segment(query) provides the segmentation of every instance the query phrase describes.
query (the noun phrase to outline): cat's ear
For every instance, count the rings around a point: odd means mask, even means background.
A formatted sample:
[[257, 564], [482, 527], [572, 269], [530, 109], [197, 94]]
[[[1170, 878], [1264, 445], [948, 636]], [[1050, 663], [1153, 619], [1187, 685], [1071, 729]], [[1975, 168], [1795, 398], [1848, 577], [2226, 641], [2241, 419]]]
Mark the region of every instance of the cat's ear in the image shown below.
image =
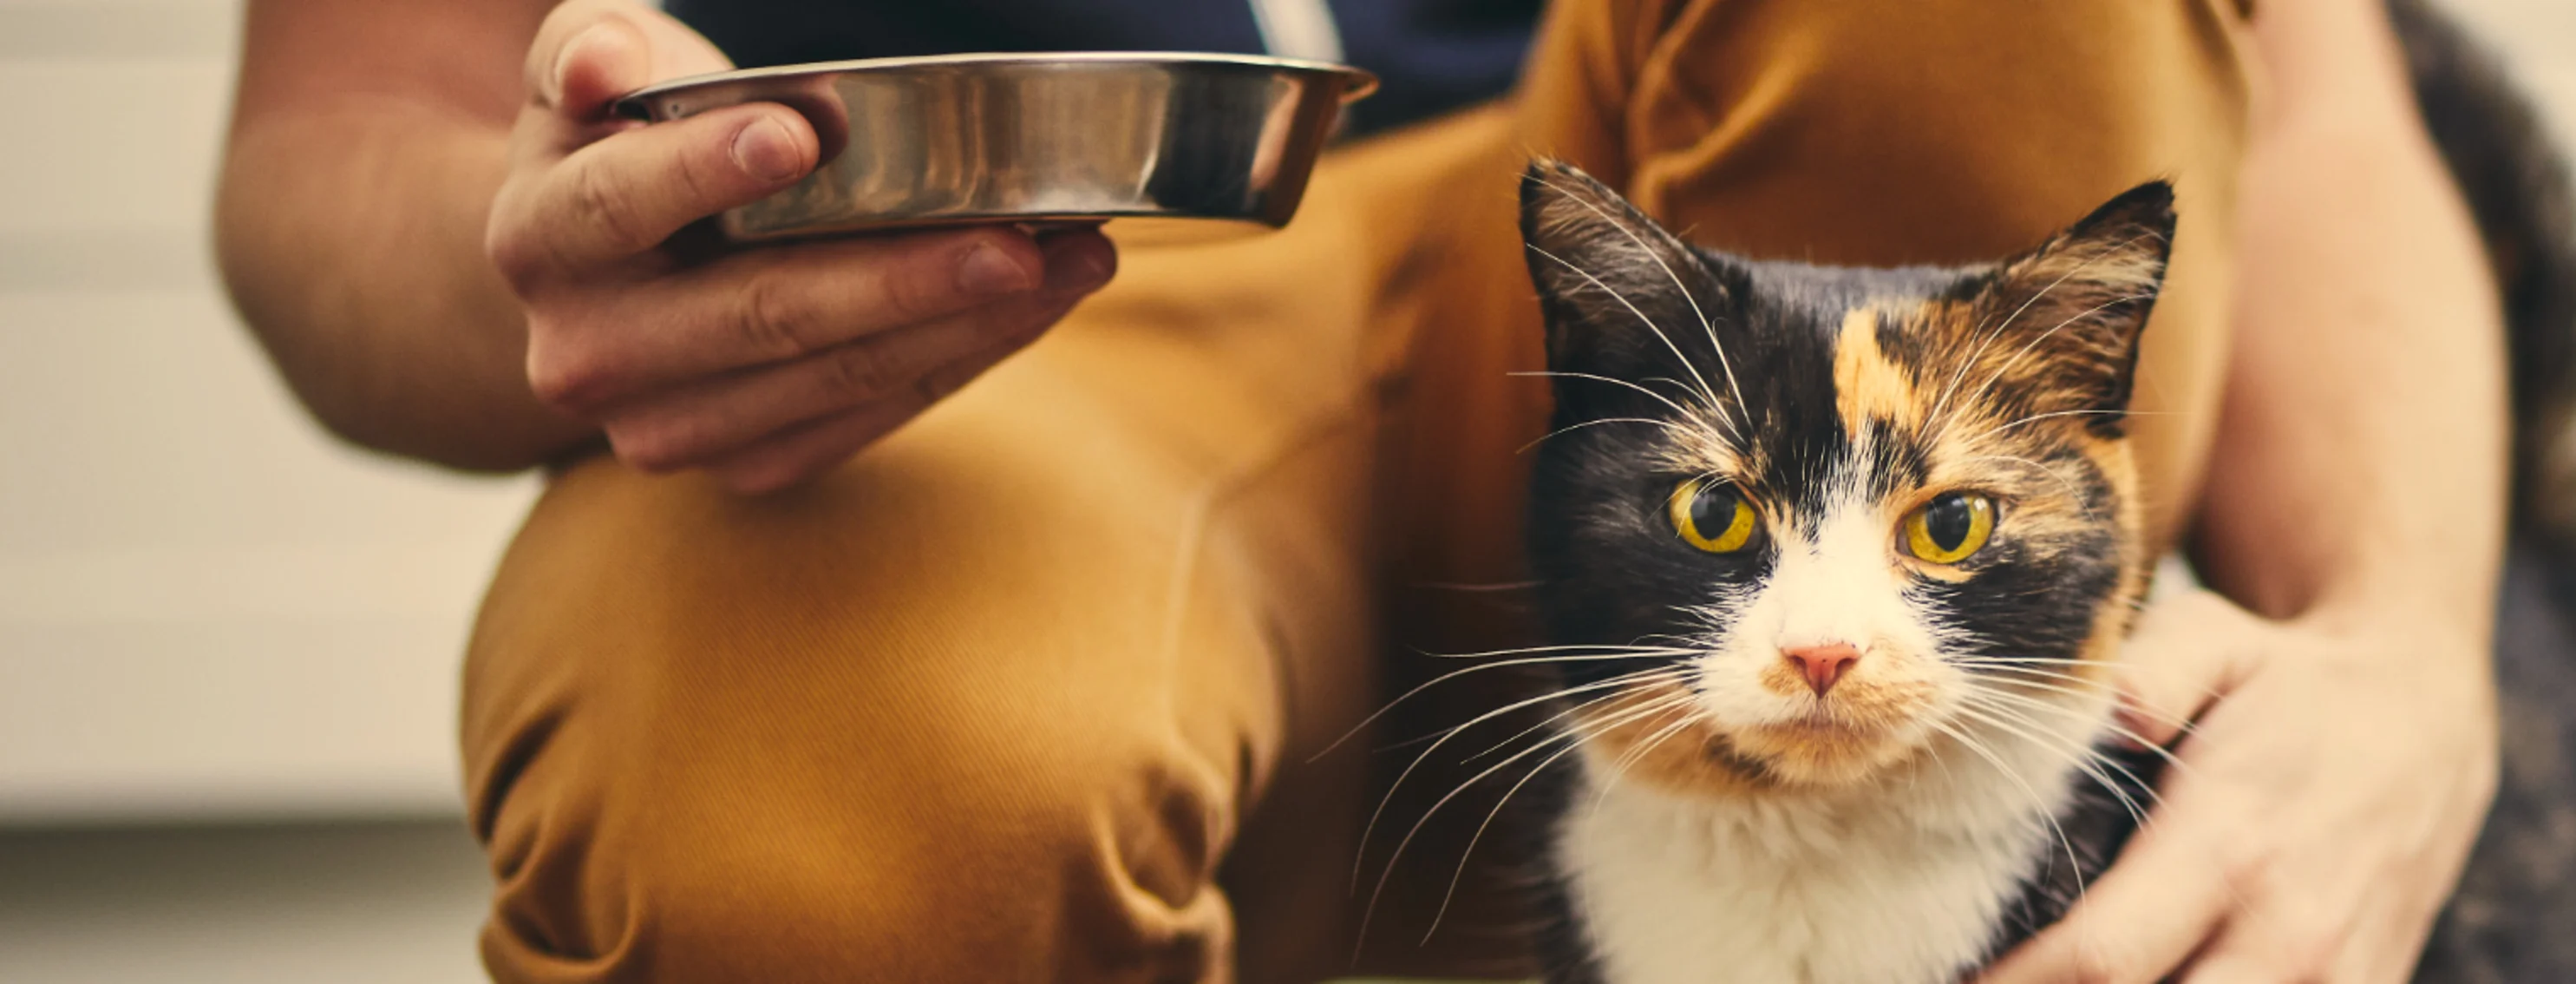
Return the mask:
[[1711, 301], [1685, 292], [1711, 288], [1707, 271], [1698, 255], [1615, 192], [1573, 166], [1560, 161], [1539, 160], [1529, 164], [1520, 186], [1521, 224], [1527, 263], [1546, 317], [1548, 355], [1553, 368], [1616, 375], [1639, 368], [1638, 359], [1662, 361], [1672, 357], [1676, 347], [1706, 335], [1699, 307]]
[[1998, 266], [1979, 297], [1965, 342], [1992, 383], [1988, 390], [2017, 394], [2034, 413], [2065, 413], [2106, 437], [2121, 434], [2132, 390], [2142, 331], [2163, 286], [2176, 222], [2173, 187], [2158, 179], [2124, 192], [2032, 251]]

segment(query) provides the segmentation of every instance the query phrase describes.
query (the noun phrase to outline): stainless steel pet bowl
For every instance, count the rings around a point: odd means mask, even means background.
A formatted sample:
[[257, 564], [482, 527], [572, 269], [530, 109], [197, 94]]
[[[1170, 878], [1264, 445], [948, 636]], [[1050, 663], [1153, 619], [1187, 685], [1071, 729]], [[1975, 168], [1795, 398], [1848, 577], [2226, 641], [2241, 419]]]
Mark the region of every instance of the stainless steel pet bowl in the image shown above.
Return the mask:
[[673, 80], [626, 95], [616, 106], [623, 116], [662, 122], [753, 100], [786, 103], [815, 123], [825, 164], [791, 188], [718, 217], [725, 239], [741, 242], [958, 223], [1079, 221], [1134, 216], [1240, 219], [1281, 226], [1290, 220], [1343, 105], [1373, 91], [1377, 79], [1361, 70], [1325, 63], [1221, 55], [1086, 53], [946, 56], [820, 63], [738, 71]]

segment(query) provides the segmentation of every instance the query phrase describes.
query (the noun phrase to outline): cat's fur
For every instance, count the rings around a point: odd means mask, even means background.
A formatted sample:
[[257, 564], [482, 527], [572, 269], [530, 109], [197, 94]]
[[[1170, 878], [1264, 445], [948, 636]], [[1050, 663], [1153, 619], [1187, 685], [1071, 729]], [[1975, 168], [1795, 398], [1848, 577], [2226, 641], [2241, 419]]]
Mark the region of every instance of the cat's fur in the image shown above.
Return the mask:
[[[1564, 782], [1536, 798], [1546, 823], [1543, 953], [1558, 984], [1736, 981], [1817, 984], [1946, 984], [2060, 916], [2131, 834], [2157, 759], [2101, 746], [2111, 707], [2102, 672], [2149, 580], [2123, 426], [2140, 332], [2155, 300], [2176, 216], [2162, 182], [2135, 188], [2030, 252], [1985, 268], [1866, 270], [1754, 261], [1690, 248], [1573, 168], [1540, 163], [1523, 180], [1523, 227], [1544, 309], [1558, 410], [1534, 477], [1530, 545], [1541, 613], [1555, 644], [1565, 734], [1583, 739]], [[2393, 0], [2427, 112], [2488, 236], [2512, 326], [2525, 528], [2553, 530], [2576, 467], [2556, 465], [2576, 344], [2576, 252], [2569, 245], [2565, 170], [2493, 66], [2414, 0]], [[2506, 700], [2507, 765], [2497, 813], [2417, 979], [2462, 982], [2576, 981], [2576, 947], [2557, 938], [2576, 922], [2576, 709], [2546, 700]], [[2526, 547], [2513, 580], [2498, 667], [2508, 692], [2576, 698], [2575, 636], [2547, 599], [2548, 555]], [[1897, 544], [1906, 513], [1943, 491], [1977, 491], [2002, 504], [1989, 545], [1954, 565], [1922, 563]], [[1760, 539], [1735, 553], [1710, 553], [1677, 537], [1667, 498], [1692, 479], [1730, 484], [1758, 506]], [[1861, 657], [1829, 690], [1802, 683], [1782, 651], [1850, 643]]]
[[[2009, 940], [2005, 928], [2053, 919], [2067, 899], [2046, 874], [2051, 849], [2076, 852], [2066, 874], [2090, 877], [2126, 831], [2119, 823], [2061, 841], [2050, 821], [2075, 806], [2072, 762], [2101, 732], [2111, 705], [2099, 675], [2148, 580], [2124, 421], [2139, 335], [2158, 289], [2175, 220], [2165, 184], [2142, 185], [2027, 255], [1981, 269], [1850, 270], [1747, 261], [1689, 249], [1576, 170], [1541, 164], [1526, 178], [1524, 222], [1548, 323], [1561, 433], [1543, 446], [1535, 479], [1531, 551], [1543, 616], [1556, 642], [1593, 648], [1561, 665], [1585, 751], [1550, 838], [1562, 924], [1559, 980], [1623, 983], [1723, 980], [1867, 984], [1939, 984]], [[1894, 548], [1902, 517], [1933, 494], [1971, 489], [2003, 503], [1991, 544], [1955, 566], [1910, 560]], [[1712, 555], [1681, 541], [1666, 511], [1675, 486], [1701, 476], [1728, 482], [1760, 505], [1763, 541], [1734, 555]], [[1789, 671], [1782, 650], [1840, 642], [1862, 656], [1826, 694]]]

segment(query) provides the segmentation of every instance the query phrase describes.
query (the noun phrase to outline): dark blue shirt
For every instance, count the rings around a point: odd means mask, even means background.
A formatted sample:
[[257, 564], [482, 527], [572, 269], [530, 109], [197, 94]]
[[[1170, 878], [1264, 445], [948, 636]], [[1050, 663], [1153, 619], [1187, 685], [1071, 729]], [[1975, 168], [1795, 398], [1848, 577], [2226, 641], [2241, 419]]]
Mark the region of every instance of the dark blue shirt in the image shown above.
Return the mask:
[[[699, 29], [743, 67], [861, 58], [985, 51], [1101, 50], [1305, 54], [1297, 51], [1268, 52], [1254, 0], [667, 0], [669, 11]], [[1351, 127], [1363, 132], [1417, 120], [1502, 94], [1514, 82], [1543, 0], [1333, 0], [1327, 8], [1345, 61], [1377, 73], [1384, 83], [1379, 95], [1354, 106]]]

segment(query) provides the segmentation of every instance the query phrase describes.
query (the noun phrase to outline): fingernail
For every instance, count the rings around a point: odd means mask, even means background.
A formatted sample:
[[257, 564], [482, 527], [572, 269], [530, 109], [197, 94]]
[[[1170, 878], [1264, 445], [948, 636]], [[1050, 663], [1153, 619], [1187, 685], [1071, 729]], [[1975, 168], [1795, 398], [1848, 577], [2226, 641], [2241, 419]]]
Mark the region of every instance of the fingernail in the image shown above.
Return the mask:
[[1051, 292], [1086, 291], [1105, 284], [1115, 273], [1114, 253], [1104, 246], [1073, 247], [1049, 265], [1045, 285]]
[[777, 119], [764, 117], [744, 127], [734, 139], [731, 150], [735, 163], [745, 174], [767, 183], [779, 183], [798, 177], [803, 168], [802, 154], [793, 137]]
[[957, 276], [960, 288], [969, 294], [980, 296], [1013, 293], [1027, 290], [1034, 286], [1030, 272], [1023, 265], [989, 242], [978, 242], [960, 263]]

